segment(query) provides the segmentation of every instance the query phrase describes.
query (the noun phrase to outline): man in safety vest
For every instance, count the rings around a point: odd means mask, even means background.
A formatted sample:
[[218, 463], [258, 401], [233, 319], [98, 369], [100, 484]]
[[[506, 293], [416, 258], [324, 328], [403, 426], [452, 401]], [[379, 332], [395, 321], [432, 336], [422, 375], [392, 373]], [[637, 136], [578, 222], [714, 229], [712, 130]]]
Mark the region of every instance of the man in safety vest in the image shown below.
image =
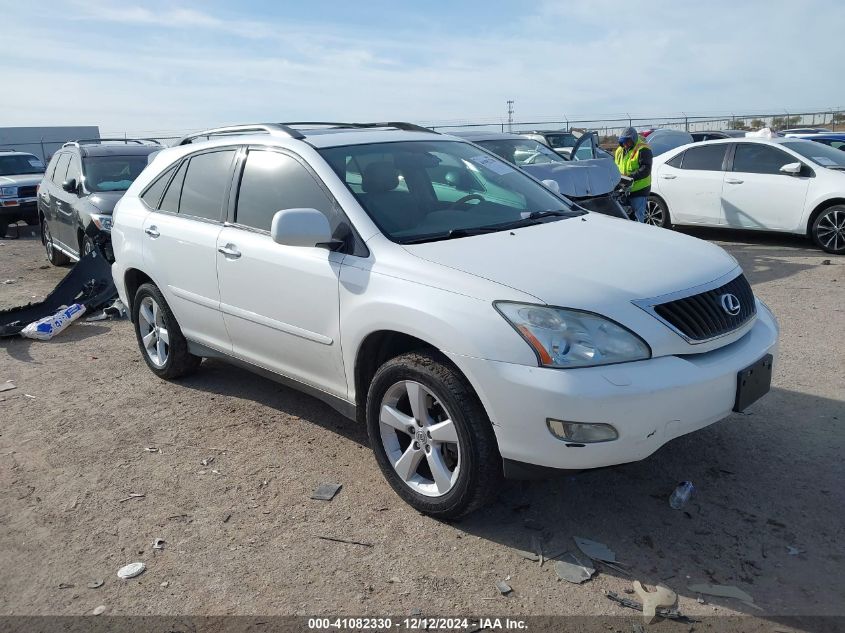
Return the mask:
[[630, 187], [629, 202], [635, 213], [637, 221], [641, 223], [645, 221], [647, 200], [650, 192], [651, 175], [653, 155], [651, 150], [644, 140], [632, 126], [623, 131], [619, 137], [619, 145], [615, 153], [615, 162], [622, 175], [631, 178], [633, 182]]

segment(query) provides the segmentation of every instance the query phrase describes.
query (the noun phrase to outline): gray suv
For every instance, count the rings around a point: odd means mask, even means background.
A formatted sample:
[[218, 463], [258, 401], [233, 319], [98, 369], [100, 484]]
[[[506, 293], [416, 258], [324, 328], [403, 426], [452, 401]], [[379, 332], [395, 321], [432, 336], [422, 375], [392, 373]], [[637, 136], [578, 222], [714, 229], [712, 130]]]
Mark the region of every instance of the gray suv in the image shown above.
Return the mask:
[[0, 150], [0, 238], [5, 236], [9, 225], [23, 220], [32, 225], [36, 225], [38, 221], [36, 192], [44, 171], [44, 165], [40, 158], [32, 154], [13, 150]]
[[42, 239], [49, 261], [55, 265], [62, 265], [81, 258], [98, 246], [109, 261], [113, 261], [110, 236], [113, 210], [117, 202], [148, 163], [148, 155], [163, 149], [157, 142], [144, 139], [94, 139], [66, 142], [53, 156], [45, 173], [38, 192], [38, 219], [42, 227]]

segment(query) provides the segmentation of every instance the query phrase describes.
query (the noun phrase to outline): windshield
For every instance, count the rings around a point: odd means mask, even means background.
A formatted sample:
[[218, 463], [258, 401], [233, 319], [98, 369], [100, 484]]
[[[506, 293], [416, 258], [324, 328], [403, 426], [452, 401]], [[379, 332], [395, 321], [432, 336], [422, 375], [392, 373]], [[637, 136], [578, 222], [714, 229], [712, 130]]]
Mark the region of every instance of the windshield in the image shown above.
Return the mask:
[[797, 153], [815, 163], [825, 167], [840, 167], [845, 168], [845, 153], [841, 150], [833, 148], [823, 144], [810, 141], [792, 141], [781, 144], [785, 147]]
[[44, 164], [35, 155], [23, 154], [6, 155], [0, 154], [0, 176], [6, 176], [30, 174], [40, 174], [45, 171]]
[[327, 148], [319, 151], [385, 235], [397, 242], [423, 241], [465, 236], [472, 233], [506, 229], [519, 222], [555, 221], [563, 217], [558, 215], [535, 220], [528, 217], [533, 212], [564, 210], [563, 216], [578, 214], [570, 211], [566, 201], [555, 195], [518, 169], [470, 143], [454, 141], [406, 141]]
[[567, 162], [563, 158], [543, 144], [537, 141], [529, 139], [498, 139], [494, 140], [478, 141], [477, 144], [482, 146], [504, 159], [519, 166], [555, 162]]
[[147, 155], [134, 155], [132, 156], [95, 156], [84, 159], [84, 176], [86, 189], [92, 192], [125, 191], [143, 170], [147, 165]]
[[577, 141], [576, 137], [572, 134], [568, 133], [563, 133], [559, 134], [546, 134], [544, 135], [551, 148], [567, 148], [574, 147]]

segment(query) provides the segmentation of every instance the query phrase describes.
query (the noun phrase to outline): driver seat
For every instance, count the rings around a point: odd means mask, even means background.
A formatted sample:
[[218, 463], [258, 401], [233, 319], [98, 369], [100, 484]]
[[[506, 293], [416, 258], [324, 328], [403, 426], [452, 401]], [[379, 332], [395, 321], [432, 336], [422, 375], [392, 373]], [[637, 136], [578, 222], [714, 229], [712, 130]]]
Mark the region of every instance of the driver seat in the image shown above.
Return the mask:
[[375, 222], [389, 232], [401, 231], [412, 228], [418, 224], [420, 220], [419, 208], [415, 199], [409, 191], [396, 191], [400, 183], [400, 174], [393, 164], [387, 161], [372, 162], [364, 168], [362, 175], [362, 198], [369, 211], [373, 214]]

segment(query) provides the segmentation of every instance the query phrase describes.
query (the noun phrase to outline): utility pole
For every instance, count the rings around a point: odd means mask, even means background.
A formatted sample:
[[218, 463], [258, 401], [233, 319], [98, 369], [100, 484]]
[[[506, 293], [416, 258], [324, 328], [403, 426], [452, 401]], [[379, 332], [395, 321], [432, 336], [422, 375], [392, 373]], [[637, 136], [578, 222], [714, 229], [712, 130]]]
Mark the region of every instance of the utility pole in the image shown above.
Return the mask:
[[512, 134], [512, 129], [514, 109], [514, 100], [507, 100], [507, 104], [508, 110], [507, 109], [508, 117], [508, 132]]

